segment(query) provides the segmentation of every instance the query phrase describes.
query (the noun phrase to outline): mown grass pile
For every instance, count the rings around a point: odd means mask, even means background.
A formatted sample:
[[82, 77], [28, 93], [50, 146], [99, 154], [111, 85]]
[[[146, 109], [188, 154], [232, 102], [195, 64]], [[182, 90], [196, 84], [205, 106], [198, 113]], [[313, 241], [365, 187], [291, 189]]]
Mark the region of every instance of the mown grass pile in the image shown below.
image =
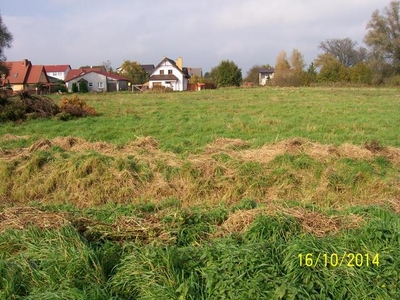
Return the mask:
[[28, 120], [21, 124], [5, 123], [0, 128], [0, 299], [400, 299], [399, 273], [400, 261], [400, 149], [397, 129], [400, 125], [397, 114], [399, 106], [397, 89], [239, 89], [208, 91], [201, 93], [125, 94], [88, 95], [84, 97], [100, 114], [95, 118], [55, 120]]

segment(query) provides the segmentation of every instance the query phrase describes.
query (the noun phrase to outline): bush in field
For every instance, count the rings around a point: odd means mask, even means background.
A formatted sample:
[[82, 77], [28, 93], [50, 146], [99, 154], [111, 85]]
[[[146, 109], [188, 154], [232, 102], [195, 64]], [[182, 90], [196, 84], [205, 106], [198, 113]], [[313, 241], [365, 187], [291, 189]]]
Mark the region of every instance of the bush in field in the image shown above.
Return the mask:
[[36, 118], [43, 118], [50, 117], [55, 115], [59, 112], [59, 108], [50, 98], [42, 96], [31, 95], [26, 92], [21, 92], [18, 97], [11, 97], [9, 98], [5, 96], [1, 98], [0, 103], [0, 122], [15, 121]]
[[241, 70], [233, 61], [225, 60], [224, 59], [218, 66], [213, 68], [211, 72], [212, 72], [212, 76], [216, 82], [218, 87], [240, 86], [242, 81], [242, 74]]
[[93, 116], [97, 115], [97, 113], [95, 109], [87, 104], [85, 100], [80, 99], [78, 96], [74, 96], [69, 98], [67, 97], [63, 97], [60, 104], [60, 108], [61, 112], [65, 114], [66, 113], [74, 117], [78, 117]]

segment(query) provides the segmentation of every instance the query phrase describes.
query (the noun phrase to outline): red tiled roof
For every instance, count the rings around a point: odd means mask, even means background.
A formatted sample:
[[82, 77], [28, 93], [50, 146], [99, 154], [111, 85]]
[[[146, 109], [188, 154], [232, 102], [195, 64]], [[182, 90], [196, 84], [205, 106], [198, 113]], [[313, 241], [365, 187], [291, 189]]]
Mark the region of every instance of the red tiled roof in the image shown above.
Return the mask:
[[44, 66], [44, 67], [46, 71], [46, 73], [53, 72], [64, 72], [69, 68], [71, 69], [70, 65], [46, 65], [48, 66]]
[[65, 82], [69, 81], [75, 78], [80, 76], [81, 75], [85, 74], [82, 69], [71, 69], [68, 73], [65, 79]]
[[69, 71], [65, 80], [65, 82], [67, 82], [76, 78], [93, 72], [94, 73], [106, 76], [115, 80], [124, 81], [130, 81], [130, 79], [126, 77], [121, 76], [111, 73], [106, 72], [102, 72], [95, 70], [91, 69], [90, 71], [86, 72], [84, 70], [80, 69], [73, 69]]
[[130, 79], [126, 77], [121, 76], [111, 73], [107, 72], [103, 72], [91, 71], [97, 73], [97, 74], [101, 74], [110, 78], [121, 81], [130, 81]]
[[30, 70], [25, 83], [29, 84], [42, 83], [49, 83], [48, 77], [47, 76], [43, 65], [32, 65], [30, 68]]
[[11, 84], [24, 84], [29, 71], [29, 67], [31, 66], [31, 62], [28, 60], [24, 60], [22, 61], [17, 61], [7, 62], [5, 63], [6, 65], [9, 69], [9, 76], [5, 78], [4, 82], [8, 82]]
[[5, 78], [4, 82], [12, 84], [25, 84], [46, 83], [50, 83], [44, 70], [44, 66], [40, 65], [33, 65], [30, 61], [25, 59], [21, 61], [5, 62], [6, 65], [9, 69], [9, 75]]

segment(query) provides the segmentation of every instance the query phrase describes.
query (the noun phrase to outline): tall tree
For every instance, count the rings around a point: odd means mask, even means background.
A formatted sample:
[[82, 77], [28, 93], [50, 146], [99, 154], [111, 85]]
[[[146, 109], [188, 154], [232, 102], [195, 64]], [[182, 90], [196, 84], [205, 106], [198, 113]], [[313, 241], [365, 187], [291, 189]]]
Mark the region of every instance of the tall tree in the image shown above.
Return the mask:
[[133, 84], [141, 84], [145, 82], [147, 80], [145, 71], [143, 69], [138, 62], [135, 61], [125, 60], [122, 65], [121, 68], [122, 69], [121, 74], [129, 78]]
[[304, 71], [305, 64], [303, 55], [302, 54], [299, 50], [295, 49], [294, 48], [290, 57], [291, 74], [290, 83], [293, 86], [300, 86], [302, 83]]
[[275, 72], [273, 81], [275, 85], [281, 86], [285, 86], [288, 85], [287, 82], [290, 75], [290, 65], [288, 61], [286, 52], [285, 51], [281, 51], [278, 55], [275, 66]]
[[348, 81], [348, 68], [342, 63], [333, 55], [329, 53], [325, 53], [319, 55], [315, 61], [315, 66], [319, 67], [320, 71], [318, 75], [318, 80], [322, 82], [343, 82]]
[[367, 50], [363, 47], [357, 47], [357, 42], [353, 41], [349, 38], [345, 38], [343, 39], [329, 39], [325, 41], [320, 43], [319, 48], [325, 52], [330, 54], [337, 58], [344, 66], [350, 67], [356, 64], [365, 60], [367, 56]]
[[299, 86], [302, 84], [305, 64], [304, 62], [304, 58], [300, 51], [296, 49], [293, 49], [292, 53], [288, 61], [285, 50], [280, 52], [277, 58], [275, 69], [274, 81], [275, 85], [282, 86]]
[[242, 74], [241, 70], [233, 61], [227, 60], [223, 60], [219, 65], [211, 70], [211, 73], [214, 78], [215, 76], [215, 81], [218, 87], [239, 86], [241, 85], [242, 79]]
[[4, 49], [9, 47], [10, 49], [13, 38], [12, 34], [9, 32], [5, 24], [3, 23], [1, 13], [0, 15], [0, 74], [8, 75], [8, 70], [6, 66], [2, 63], [6, 60], [6, 58], [4, 54]]
[[371, 19], [367, 25], [367, 29], [368, 31], [363, 41], [370, 47], [372, 59], [379, 61], [387, 66], [381, 66], [384, 70], [390, 65], [392, 66], [394, 71], [399, 74], [400, 72], [400, 1], [391, 1], [388, 6], [383, 9], [383, 14], [380, 14], [379, 10], [374, 11]]

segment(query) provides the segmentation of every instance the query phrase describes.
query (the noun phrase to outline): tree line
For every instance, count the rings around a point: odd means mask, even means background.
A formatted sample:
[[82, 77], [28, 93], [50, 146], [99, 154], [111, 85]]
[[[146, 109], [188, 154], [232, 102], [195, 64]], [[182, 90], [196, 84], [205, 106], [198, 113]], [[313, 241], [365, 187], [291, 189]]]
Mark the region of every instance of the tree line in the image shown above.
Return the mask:
[[[267, 65], [255, 65], [248, 72], [246, 78], [242, 79], [242, 71], [233, 61], [225, 60], [205, 74], [203, 78], [195, 76], [190, 79], [191, 83], [204, 82], [212, 82], [219, 87], [234, 86], [240, 86], [244, 81], [255, 84], [259, 84], [259, 69], [264, 68], [274, 68], [275, 72], [268, 84], [280, 86], [308, 86], [314, 84], [324, 84], [328, 83], [374, 85], [386, 84], [391, 85], [400, 85], [400, 1], [393, 1], [381, 11], [377, 10], [373, 12], [372, 16], [366, 27], [367, 31], [363, 41], [368, 48], [360, 46], [354, 41], [349, 38], [341, 38], [329, 39], [320, 43], [318, 47], [322, 52], [306, 69], [303, 54], [297, 49], [293, 49], [289, 57], [285, 51], [281, 51], [277, 57], [275, 66]], [[148, 75], [141, 67], [139, 63], [131, 61], [125, 61], [122, 67], [124, 75], [130, 78], [133, 83], [143, 83], [148, 80]], [[13, 37], [3, 23], [0, 14], [0, 73], [6, 74], [8, 69], [1, 63], [5, 61], [4, 48], [10, 48]]]
[[[363, 40], [367, 48], [360, 46], [354, 41], [349, 38], [342, 38], [328, 39], [320, 43], [318, 47], [322, 52], [306, 69], [303, 54], [297, 49], [293, 49], [289, 57], [285, 51], [281, 51], [276, 59], [274, 76], [267, 84], [279, 86], [308, 86], [314, 84], [329, 84], [333, 83], [342, 84], [375, 85], [400, 85], [400, 1], [393, 1], [381, 11], [377, 10], [373, 12], [371, 19], [366, 26], [367, 32]], [[242, 82], [241, 71], [233, 61], [224, 61], [207, 74], [207, 80], [213, 81], [219, 86], [235, 85], [239, 86]], [[259, 84], [259, 70], [263, 68], [274, 68], [270, 65], [254, 65], [248, 72], [244, 81], [255, 84]]]

